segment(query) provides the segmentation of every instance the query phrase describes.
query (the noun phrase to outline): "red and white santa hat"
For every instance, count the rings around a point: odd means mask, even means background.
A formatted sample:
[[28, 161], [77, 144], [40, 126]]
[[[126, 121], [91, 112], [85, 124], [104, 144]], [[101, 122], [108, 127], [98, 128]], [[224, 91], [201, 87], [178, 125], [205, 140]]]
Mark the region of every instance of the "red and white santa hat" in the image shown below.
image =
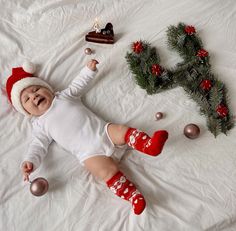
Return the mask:
[[48, 83], [41, 79], [37, 77], [34, 77], [33, 75], [35, 71], [35, 65], [30, 62], [26, 62], [21, 66], [23, 67], [12, 68], [12, 74], [8, 79], [6, 83], [6, 89], [9, 100], [16, 110], [21, 113], [25, 115], [29, 115], [24, 109], [21, 103], [20, 97], [21, 95], [22, 90], [23, 90], [28, 87], [34, 85], [42, 86], [47, 88], [53, 92], [52, 88]]

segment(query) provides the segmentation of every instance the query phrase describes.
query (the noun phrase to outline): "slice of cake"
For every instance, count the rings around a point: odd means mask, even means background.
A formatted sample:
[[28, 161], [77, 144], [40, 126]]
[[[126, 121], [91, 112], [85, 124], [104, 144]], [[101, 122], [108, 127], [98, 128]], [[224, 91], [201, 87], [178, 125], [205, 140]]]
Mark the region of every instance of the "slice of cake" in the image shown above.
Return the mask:
[[90, 32], [85, 36], [85, 40], [89, 42], [101, 43], [108, 44], [113, 44], [114, 42], [114, 36], [113, 25], [111, 23], [107, 23], [105, 28], [101, 30], [101, 32], [92, 31]]

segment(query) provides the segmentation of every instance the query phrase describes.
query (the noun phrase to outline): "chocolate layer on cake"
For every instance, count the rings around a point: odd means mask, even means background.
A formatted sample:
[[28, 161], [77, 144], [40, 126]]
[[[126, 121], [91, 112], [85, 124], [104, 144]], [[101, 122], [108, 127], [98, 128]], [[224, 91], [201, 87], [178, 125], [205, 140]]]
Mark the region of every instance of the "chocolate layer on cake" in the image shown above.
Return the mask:
[[113, 25], [111, 23], [107, 23], [106, 27], [105, 28], [100, 31], [102, 32], [97, 33], [96, 31], [92, 31], [88, 33], [85, 37], [85, 40], [89, 42], [101, 43], [108, 44], [113, 44], [114, 42], [114, 36]]

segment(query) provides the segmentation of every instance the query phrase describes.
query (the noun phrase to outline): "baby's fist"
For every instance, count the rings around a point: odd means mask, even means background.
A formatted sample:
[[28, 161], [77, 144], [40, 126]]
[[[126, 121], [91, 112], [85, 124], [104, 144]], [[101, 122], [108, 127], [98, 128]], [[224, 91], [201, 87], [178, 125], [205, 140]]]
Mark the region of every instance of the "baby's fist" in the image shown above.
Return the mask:
[[29, 181], [29, 176], [33, 171], [33, 163], [28, 161], [24, 161], [26, 162], [23, 162], [21, 169], [22, 167], [22, 172], [24, 177], [24, 181]]
[[100, 63], [96, 60], [94, 59], [93, 59], [91, 60], [87, 63], [87, 66], [90, 70], [95, 71], [96, 71], [97, 67], [95, 66]]

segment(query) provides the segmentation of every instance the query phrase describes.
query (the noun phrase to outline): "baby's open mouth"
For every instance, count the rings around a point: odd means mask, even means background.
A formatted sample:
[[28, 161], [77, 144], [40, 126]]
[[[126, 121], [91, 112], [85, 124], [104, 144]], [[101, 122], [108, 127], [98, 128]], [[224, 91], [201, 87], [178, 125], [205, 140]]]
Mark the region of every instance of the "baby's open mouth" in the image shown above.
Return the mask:
[[39, 99], [37, 103], [37, 107], [38, 106], [46, 99], [43, 97]]

